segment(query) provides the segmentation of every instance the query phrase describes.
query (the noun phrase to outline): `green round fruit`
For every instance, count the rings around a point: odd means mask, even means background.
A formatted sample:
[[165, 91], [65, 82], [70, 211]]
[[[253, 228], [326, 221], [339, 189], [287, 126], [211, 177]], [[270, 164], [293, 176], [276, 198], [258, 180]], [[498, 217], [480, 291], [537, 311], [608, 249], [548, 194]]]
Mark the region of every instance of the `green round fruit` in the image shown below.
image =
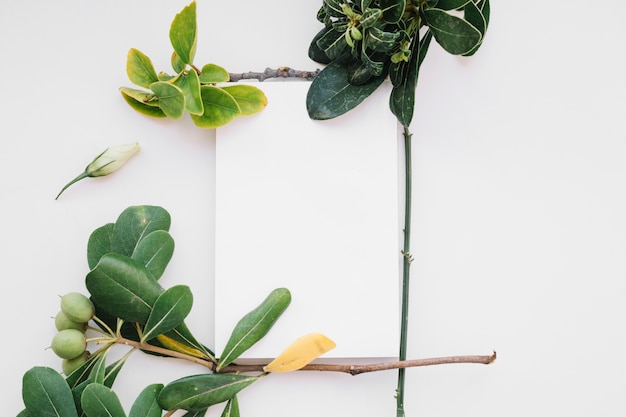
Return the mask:
[[69, 319], [65, 313], [61, 309], [55, 317], [55, 326], [58, 331], [69, 329], [73, 329], [81, 331], [85, 331], [86, 327], [86, 323], [79, 323]]
[[86, 323], [93, 317], [95, 310], [93, 303], [84, 294], [73, 292], [64, 295], [61, 299], [61, 309], [70, 320], [80, 323]]
[[55, 354], [61, 358], [66, 359], [72, 359], [77, 357], [84, 353], [86, 349], [86, 342], [85, 335], [81, 331], [73, 329], [66, 329], [58, 332], [53, 338], [51, 347]]
[[62, 370], [65, 375], [68, 376], [75, 370], [77, 369], [89, 359], [90, 355], [88, 351], [84, 351], [82, 354], [75, 358], [69, 359], [62, 359]]

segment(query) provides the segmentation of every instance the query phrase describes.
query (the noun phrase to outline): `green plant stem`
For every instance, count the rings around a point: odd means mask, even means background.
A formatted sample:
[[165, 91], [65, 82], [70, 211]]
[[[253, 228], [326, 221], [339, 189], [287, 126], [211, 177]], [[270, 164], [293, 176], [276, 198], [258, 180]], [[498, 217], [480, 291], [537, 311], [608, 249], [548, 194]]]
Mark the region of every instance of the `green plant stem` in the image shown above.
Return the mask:
[[[402, 283], [401, 314], [399, 361], [406, 361], [409, 299], [410, 265], [412, 261], [410, 251], [412, 195], [412, 160], [411, 141], [412, 135], [407, 126], [404, 126], [403, 134], [404, 140], [405, 166], [405, 192], [404, 231], [403, 248], [402, 252], [403, 258]], [[404, 404], [405, 368], [399, 368], [396, 393], [397, 417], [405, 417]]]

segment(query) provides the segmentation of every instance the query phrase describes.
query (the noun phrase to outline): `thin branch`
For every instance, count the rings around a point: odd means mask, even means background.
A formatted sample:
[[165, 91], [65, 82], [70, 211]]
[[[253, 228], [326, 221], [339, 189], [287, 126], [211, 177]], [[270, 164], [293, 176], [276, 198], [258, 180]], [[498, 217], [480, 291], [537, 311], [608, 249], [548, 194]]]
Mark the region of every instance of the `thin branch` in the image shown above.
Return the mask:
[[310, 81], [314, 79], [321, 70], [310, 71], [296, 70], [289, 67], [283, 67], [285, 66], [275, 69], [267, 68], [262, 72], [229, 73], [230, 79], [231, 82], [235, 82], [248, 79], [254, 79], [261, 82], [271, 78], [295, 78]]
[[[351, 365], [331, 364], [310, 364], [300, 369], [302, 371], [314, 371], [337, 372], [347, 373], [353, 375], [357, 375], [365, 373], [372, 372], [396, 369], [403, 369], [413, 367], [431, 366], [436, 365], [469, 363], [480, 364], [490, 364], [496, 360], [496, 353], [495, 351], [490, 355], [477, 355], [455, 356], [441, 357], [400, 361], [394, 361], [370, 364]], [[223, 368], [221, 372], [263, 372], [263, 364], [255, 364], [253, 365], [230, 365]]]

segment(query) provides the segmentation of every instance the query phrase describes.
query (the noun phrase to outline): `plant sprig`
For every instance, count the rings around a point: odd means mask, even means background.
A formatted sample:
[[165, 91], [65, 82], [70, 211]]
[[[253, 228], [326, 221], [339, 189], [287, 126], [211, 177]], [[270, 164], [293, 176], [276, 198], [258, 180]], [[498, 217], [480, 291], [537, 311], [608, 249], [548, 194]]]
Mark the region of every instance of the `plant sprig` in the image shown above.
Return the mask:
[[180, 119], [187, 111], [196, 125], [203, 128], [211, 129], [223, 126], [239, 116], [255, 114], [263, 110], [267, 104], [267, 98], [261, 90], [251, 85], [217, 85], [229, 81], [229, 73], [222, 67], [212, 63], [207, 64], [199, 68], [194, 64], [197, 40], [197, 26], [196, 5], [195, 0], [177, 14], [171, 23], [169, 37], [174, 51], [171, 56], [171, 63], [174, 74], [156, 71], [150, 58], [138, 49], [131, 48], [127, 55], [126, 72], [131, 82], [142, 89], [123, 87], [119, 89], [127, 103], [135, 110], [145, 115], [153, 117]]

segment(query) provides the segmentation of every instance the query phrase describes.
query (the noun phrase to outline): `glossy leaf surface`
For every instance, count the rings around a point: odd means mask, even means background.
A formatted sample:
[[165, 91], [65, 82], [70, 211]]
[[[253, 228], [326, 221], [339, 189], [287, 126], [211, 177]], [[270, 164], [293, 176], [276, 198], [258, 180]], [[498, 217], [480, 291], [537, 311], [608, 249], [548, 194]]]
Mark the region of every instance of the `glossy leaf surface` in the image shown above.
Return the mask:
[[101, 384], [95, 383], [90, 383], [84, 390], [81, 397], [81, 406], [84, 412], [87, 417], [126, 417], [125, 413], [119, 399], [113, 390]]
[[201, 83], [205, 84], [214, 83], [225, 82], [229, 81], [230, 77], [229, 73], [222, 67], [215, 64], [207, 64], [202, 67], [201, 73], [199, 77]]
[[158, 396], [162, 389], [164, 384], [152, 384], [143, 389], [132, 405], [129, 413], [129, 417], [162, 417], [162, 410], [157, 401]]
[[285, 288], [277, 288], [271, 292], [261, 304], [253, 310], [246, 314], [236, 325], [232, 332], [230, 337], [225, 346], [216, 370], [218, 371], [234, 361], [244, 352], [266, 335], [289, 305], [291, 300], [291, 293]]
[[[166, 117], [165, 113], [158, 107], [158, 101], [153, 102], [155, 105], [150, 104], [146, 104], [143, 100], [138, 99], [137, 90], [129, 89], [124, 87], [119, 89], [122, 96], [129, 106], [138, 112], [144, 115], [151, 117], [161, 118]], [[144, 97], [147, 97], [154, 94], [143, 93]]]
[[94, 230], [89, 236], [87, 248], [87, 255], [88, 265], [91, 270], [94, 267], [102, 256], [111, 251], [111, 237], [113, 233], [114, 223], [109, 223]]
[[222, 89], [230, 94], [236, 101], [241, 111], [241, 115], [251, 115], [260, 112], [267, 106], [268, 101], [263, 91], [256, 87], [251, 85], [241, 84], [237, 84], [235, 85], [222, 87]]
[[151, 84], [150, 88], [158, 97], [159, 108], [165, 113], [165, 115], [173, 119], [180, 119], [184, 113], [186, 106], [186, 101], [184, 92], [177, 86], [165, 81], [158, 81]]
[[167, 332], [175, 328], [183, 322], [191, 310], [193, 303], [193, 296], [189, 287], [184, 285], [176, 285], [161, 293], [152, 307], [152, 310], [145, 325], [142, 341], [146, 341], [156, 336]]
[[217, 87], [208, 85], [209, 86], [202, 86], [201, 91], [204, 108], [204, 113], [201, 115], [190, 115], [196, 125], [203, 128], [212, 129], [226, 124], [242, 113], [237, 102], [231, 95], [222, 89]]
[[159, 395], [158, 400], [161, 407], [166, 410], [180, 409], [194, 411], [199, 411], [204, 410], [210, 406], [216, 404], [229, 400], [233, 397], [240, 391], [256, 381], [258, 377], [240, 375], [236, 374], [203, 374], [185, 377], [172, 382], [164, 387]]
[[154, 304], [162, 290], [158, 283], [149, 273], [144, 265], [128, 257], [114, 253], [110, 253], [102, 257], [94, 269], [87, 274], [85, 282], [94, 303], [107, 312], [126, 321], [144, 324], [147, 320]]
[[172, 22], [169, 35], [172, 46], [175, 52], [182, 62], [186, 64], [191, 64], [194, 60], [197, 38], [196, 5], [195, 1], [184, 8], [181, 12], [177, 14]]
[[136, 260], [144, 264], [154, 278], [159, 280], [173, 255], [175, 245], [174, 241], [169, 232], [162, 230], [156, 230], [148, 234], [138, 242], [131, 257]]
[[463, 19], [439, 9], [426, 9], [423, 13], [426, 22], [431, 30], [436, 41], [448, 52], [454, 55], [460, 55], [468, 53], [482, 41], [482, 36], [479, 30]]
[[33, 367], [24, 374], [22, 381], [22, 392], [24, 404], [29, 415], [39, 417], [77, 417], [76, 409], [70, 388], [63, 378], [58, 372], [51, 368], [45, 367]]
[[171, 218], [169, 214], [166, 210], [158, 206], [143, 205], [139, 206], [131, 206], [124, 210], [117, 218], [111, 239], [111, 251], [131, 257], [141, 239], [156, 230], [162, 230], [169, 231], [171, 223]]
[[372, 94], [382, 83], [387, 75], [384, 73], [379, 76], [372, 78], [368, 83], [356, 86], [351, 84], [349, 80], [349, 72], [347, 67], [336, 62], [332, 62], [320, 72], [312, 82], [307, 94], [306, 103], [309, 116], [315, 120], [322, 120], [331, 119], [341, 115], [354, 108]]

